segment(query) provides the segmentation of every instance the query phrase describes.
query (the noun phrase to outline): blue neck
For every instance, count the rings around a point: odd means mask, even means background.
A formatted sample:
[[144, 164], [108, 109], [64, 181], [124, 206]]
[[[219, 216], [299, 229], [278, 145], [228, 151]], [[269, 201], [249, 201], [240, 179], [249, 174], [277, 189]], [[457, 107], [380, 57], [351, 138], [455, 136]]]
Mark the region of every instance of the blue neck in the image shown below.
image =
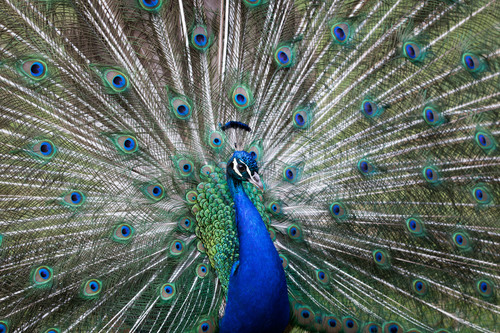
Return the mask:
[[220, 332], [282, 332], [288, 324], [289, 318], [289, 302], [285, 275], [280, 259], [261, 216], [245, 192], [241, 182], [232, 178], [228, 174], [227, 181], [234, 202], [239, 241], [239, 264], [230, 278], [228, 290], [226, 312], [220, 323]]

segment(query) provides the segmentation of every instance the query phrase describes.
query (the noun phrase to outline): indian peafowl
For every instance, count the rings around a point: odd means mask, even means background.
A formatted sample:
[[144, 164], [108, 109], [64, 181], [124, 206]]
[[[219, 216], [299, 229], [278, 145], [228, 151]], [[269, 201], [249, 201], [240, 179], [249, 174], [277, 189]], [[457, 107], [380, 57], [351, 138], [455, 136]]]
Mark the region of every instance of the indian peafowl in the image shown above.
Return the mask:
[[25, 332], [367, 332], [371, 333], [434, 332], [497, 332], [500, 324], [500, 140], [500, 7], [496, 0], [100, 0], [0, 0], [0, 333]]

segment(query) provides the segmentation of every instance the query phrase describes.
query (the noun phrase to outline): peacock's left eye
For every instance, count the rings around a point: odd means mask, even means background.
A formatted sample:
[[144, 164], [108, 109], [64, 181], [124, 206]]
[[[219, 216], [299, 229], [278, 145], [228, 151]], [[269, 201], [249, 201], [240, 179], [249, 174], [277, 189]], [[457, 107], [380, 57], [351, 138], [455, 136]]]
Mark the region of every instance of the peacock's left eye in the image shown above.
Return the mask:
[[241, 173], [245, 172], [246, 170], [246, 166], [244, 164], [240, 164], [240, 162], [237, 166], [238, 171]]

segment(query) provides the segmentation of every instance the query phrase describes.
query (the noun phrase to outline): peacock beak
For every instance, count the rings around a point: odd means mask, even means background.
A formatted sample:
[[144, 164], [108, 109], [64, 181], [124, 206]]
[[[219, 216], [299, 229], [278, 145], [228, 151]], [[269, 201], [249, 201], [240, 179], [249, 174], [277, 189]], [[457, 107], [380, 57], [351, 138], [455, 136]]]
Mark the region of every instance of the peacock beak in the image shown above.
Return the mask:
[[254, 172], [254, 173], [248, 180], [249, 182], [255, 186], [260, 190], [263, 191], [264, 189], [263, 183], [262, 183], [258, 174], [259, 173]]

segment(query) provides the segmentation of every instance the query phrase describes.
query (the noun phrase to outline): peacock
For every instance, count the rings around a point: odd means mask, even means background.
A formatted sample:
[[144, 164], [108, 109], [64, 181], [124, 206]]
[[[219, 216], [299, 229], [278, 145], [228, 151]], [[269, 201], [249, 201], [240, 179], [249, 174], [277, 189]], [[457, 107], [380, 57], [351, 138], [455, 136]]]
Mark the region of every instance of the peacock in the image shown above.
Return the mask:
[[125, 332], [314, 332], [417, 333], [500, 332], [500, 5], [493, 0], [0, 0], [0, 333]]

